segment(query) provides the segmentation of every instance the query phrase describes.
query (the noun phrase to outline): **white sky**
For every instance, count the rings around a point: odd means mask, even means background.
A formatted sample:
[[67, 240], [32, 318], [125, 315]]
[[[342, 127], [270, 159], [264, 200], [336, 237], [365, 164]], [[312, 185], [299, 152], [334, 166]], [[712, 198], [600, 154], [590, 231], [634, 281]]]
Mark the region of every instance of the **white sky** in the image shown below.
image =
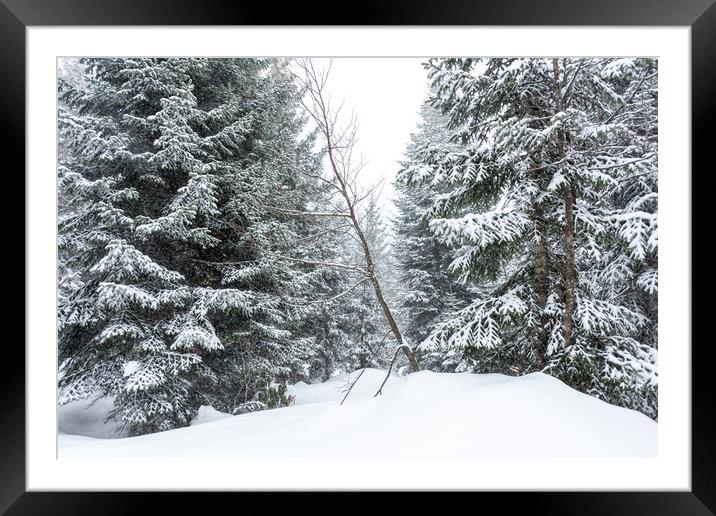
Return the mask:
[[[392, 196], [393, 190], [391, 183], [395, 176], [412, 132], [416, 129], [419, 118], [419, 109], [428, 92], [428, 82], [426, 70], [420, 65], [427, 59], [407, 58], [334, 58], [327, 85], [332, 105], [337, 107], [344, 100], [343, 114], [348, 118], [353, 110], [358, 121], [357, 149], [367, 163], [361, 174], [361, 184], [369, 186], [384, 178], [381, 198], [388, 213], [392, 213], [392, 204], [388, 202]], [[314, 59], [314, 63], [318, 69], [327, 66], [328, 59]]]

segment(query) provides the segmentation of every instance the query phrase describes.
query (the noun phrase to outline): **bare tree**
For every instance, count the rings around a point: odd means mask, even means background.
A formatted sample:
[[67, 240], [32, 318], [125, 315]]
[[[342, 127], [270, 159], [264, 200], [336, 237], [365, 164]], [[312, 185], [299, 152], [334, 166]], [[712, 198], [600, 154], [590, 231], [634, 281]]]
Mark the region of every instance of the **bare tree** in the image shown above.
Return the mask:
[[365, 263], [360, 265], [303, 260], [302, 262], [310, 265], [330, 267], [362, 275], [371, 284], [386, 321], [397, 343], [392, 365], [401, 350], [409, 362], [411, 372], [419, 371], [419, 366], [412, 348], [406, 343], [384, 295], [379, 278], [376, 274], [374, 261], [367, 237], [361, 224], [358, 205], [372, 194], [376, 186], [366, 191], [362, 189], [358, 179], [365, 162], [354, 157], [357, 126], [356, 118], [352, 115], [344, 126], [340, 124], [341, 106], [334, 111], [330, 105], [326, 91], [326, 87], [330, 66], [325, 71], [317, 71], [312, 61], [308, 59], [295, 62], [299, 72], [295, 75], [305, 90], [303, 106], [314, 122], [325, 147], [328, 163], [328, 173], [310, 176], [326, 183], [338, 202], [329, 211], [301, 212], [277, 209], [287, 215], [299, 217], [333, 217], [347, 223], [348, 229], [360, 245]]

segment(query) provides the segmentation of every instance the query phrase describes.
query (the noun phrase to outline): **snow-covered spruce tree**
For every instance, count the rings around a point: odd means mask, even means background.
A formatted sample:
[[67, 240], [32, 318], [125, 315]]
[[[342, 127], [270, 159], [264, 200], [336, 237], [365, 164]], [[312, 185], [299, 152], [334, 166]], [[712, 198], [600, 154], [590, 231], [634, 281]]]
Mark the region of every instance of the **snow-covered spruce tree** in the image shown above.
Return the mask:
[[310, 142], [298, 143], [303, 121], [296, 113], [297, 92], [282, 63], [250, 59], [92, 59], [84, 61], [87, 73], [85, 90], [61, 81], [59, 127], [61, 144], [67, 151], [60, 163], [59, 180], [63, 204], [73, 207], [59, 223], [60, 253], [70, 258], [66, 266], [81, 273], [82, 286], [59, 305], [60, 403], [91, 396], [115, 396], [114, 417], [134, 435], [186, 425], [201, 404], [211, 404], [220, 410], [234, 411], [276, 381], [286, 377], [302, 362], [304, 340], [289, 337], [300, 315], [282, 301], [302, 284], [303, 274], [266, 257], [273, 246], [290, 246], [304, 223], [266, 210], [269, 201], [302, 210], [310, 186], [292, 170], [296, 165], [307, 169], [316, 165]]
[[[58, 254], [57, 272], [58, 284], [58, 305], [63, 306], [72, 294], [83, 286], [81, 273], [73, 269], [71, 265], [71, 255], [69, 255], [60, 247]], [[63, 59], [58, 62], [58, 76], [78, 90], [82, 90], [86, 88], [84, 67], [80, 63], [78, 59]], [[58, 223], [61, 228], [67, 220], [77, 216], [76, 210], [77, 206], [64, 196], [58, 196]], [[66, 162], [69, 157], [68, 150], [61, 138], [58, 142], [58, 164]]]
[[609, 121], [622, 124], [621, 143], [622, 157], [631, 162], [630, 166], [618, 167], [611, 174], [612, 180], [602, 195], [608, 206], [601, 256], [591, 255], [595, 265], [584, 270], [585, 282], [595, 297], [614, 300], [640, 314], [644, 321], [637, 335], [616, 345], [607, 342], [604, 350], [606, 357], [602, 372], [605, 381], [596, 388], [599, 396], [621, 405], [636, 409], [654, 418], [658, 416], [657, 395], [658, 303], [658, 176], [657, 172], [658, 138], [658, 82], [656, 61], [648, 60], [614, 60], [602, 73], [605, 78], [622, 83], [620, 92], [627, 100], [618, 104], [608, 117]]
[[[345, 224], [338, 223], [326, 217], [308, 217], [310, 231], [301, 238], [301, 246], [295, 246], [292, 253], [287, 250], [293, 259], [306, 261], [293, 264], [297, 267], [301, 267], [305, 272], [307, 284], [300, 295], [291, 302], [305, 313], [301, 325], [294, 334], [303, 336], [313, 342], [312, 350], [307, 365], [307, 376], [310, 381], [324, 382], [334, 375], [351, 371], [352, 341], [351, 333], [356, 319], [355, 292], [351, 288], [356, 279], [341, 270], [326, 266], [316, 265], [316, 261], [330, 263], [341, 261], [352, 255], [349, 247]], [[313, 210], [322, 211], [330, 204], [330, 195], [325, 191], [320, 191], [311, 204]]]
[[[649, 60], [617, 59], [432, 59], [427, 66], [434, 83], [431, 102], [447, 116], [460, 148], [425, 145], [417, 152], [417, 161], [402, 171], [399, 178], [409, 184], [426, 182], [448, 189], [436, 197], [427, 214], [432, 232], [442, 241], [458, 249], [459, 255], [450, 266], [455, 273], [488, 289], [488, 295], [456, 313], [452, 319], [440, 325], [422, 346], [427, 349], [462, 352], [464, 368], [480, 371], [547, 370], [575, 387], [620, 404], [632, 405], [627, 399], [645, 399], [643, 392], [656, 388], [654, 343], [642, 341], [651, 318], [627, 292], [637, 290], [639, 279], [622, 270], [635, 284], [623, 290], [603, 288], [598, 278], [612, 267], [617, 256], [627, 254], [632, 270], [637, 262], [648, 270], [647, 256], [655, 251], [656, 239], [655, 195], [645, 198], [646, 209], [637, 209], [633, 195], [621, 185], [643, 177], [656, 183], [655, 64]], [[650, 400], [639, 408], [651, 416], [656, 412]]]
[[[392, 222], [396, 242], [394, 253], [398, 268], [400, 281], [400, 315], [404, 323], [405, 333], [409, 341], [418, 344], [428, 337], [437, 324], [456, 311], [465, 307], [471, 298], [477, 295], [449, 274], [449, 266], [454, 258], [454, 252], [436, 238], [430, 230], [425, 216], [439, 190], [426, 183], [408, 185], [395, 181], [397, 215]], [[416, 133], [412, 134], [402, 166], [406, 170], [417, 158], [419, 150], [427, 145], [445, 147], [452, 145], [449, 141], [451, 133], [447, 127], [448, 120], [426, 102], [421, 108], [421, 120]], [[426, 352], [422, 359], [430, 370], [451, 371], [456, 366], [444, 352], [432, 353]]]
[[[335, 298], [337, 292], [340, 293], [350, 288], [349, 280], [343, 272], [330, 269], [320, 269], [322, 276], [319, 289], [312, 291], [313, 299], [305, 302], [311, 311], [311, 316], [306, 318], [305, 332], [312, 337], [315, 343], [309, 366], [309, 380], [317, 382], [323, 382], [335, 375], [352, 371], [352, 330], [355, 319], [355, 308], [353, 302], [354, 298], [347, 295]], [[344, 256], [341, 254], [333, 254], [325, 256], [332, 259]]]

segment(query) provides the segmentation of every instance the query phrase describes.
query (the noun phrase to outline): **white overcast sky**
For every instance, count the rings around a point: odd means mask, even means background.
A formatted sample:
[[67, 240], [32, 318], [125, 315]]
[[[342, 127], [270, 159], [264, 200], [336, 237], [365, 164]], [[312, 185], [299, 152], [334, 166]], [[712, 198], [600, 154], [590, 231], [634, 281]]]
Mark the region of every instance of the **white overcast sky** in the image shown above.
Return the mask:
[[[391, 184], [396, 174], [411, 133], [416, 129], [419, 118], [419, 109], [428, 92], [428, 81], [425, 70], [421, 64], [427, 59], [409, 58], [334, 58], [327, 84], [327, 89], [333, 105], [337, 106], [344, 100], [343, 112], [349, 118], [352, 109], [358, 120], [357, 149], [368, 163], [361, 173], [361, 184], [369, 186], [384, 178], [384, 183], [381, 197], [388, 212], [392, 211], [389, 201], [393, 192]], [[328, 59], [314, 59], [314, 64], [318, 69], [328, 65]]]

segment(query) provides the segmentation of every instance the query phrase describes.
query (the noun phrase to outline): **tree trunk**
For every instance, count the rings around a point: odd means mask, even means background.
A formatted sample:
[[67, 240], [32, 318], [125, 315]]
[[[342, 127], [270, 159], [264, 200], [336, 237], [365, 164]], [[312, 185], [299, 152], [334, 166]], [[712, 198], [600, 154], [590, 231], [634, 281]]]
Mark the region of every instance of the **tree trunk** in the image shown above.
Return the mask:
[[[398, 348], [402, 350], [408, 360], [412, 372], [420, 371], [415, 355], [410, 346], [406, 345], [403, 338], [396, 321], [384, 297], [380, 283], [375, 273], [374, 264], [371, 251], [365, 234], [360, 226], [358, 215], [355, 211], [354, 206], [349, 202], [349, 211], [351, 220], [362, 247], [370, 280], [373, 286], [376, 297], [380, 305], [385, 318], [396, 339]], [[332, 161], [331, 151], [329, 146], [329, 157]]]
[[317, 125], [325, 140], [328, 160], [333, 174], [332, 179], [326, 181], [339, 192], [346, 204], [348, 212], [332, 213], [323, 213], [319, 215], [342, 217], [350, 219], [354, 232], [362, 248], [366, 265], [365, 271], [360, 267], [342, 265], [339, 267], [364, 274], [371, 282], [384, 316], [398, 344], [396, 354], [401, 350], [406, 355], [412, 372], [417, 372], [419, 368], [415, 355], [409, 345], [405, 343], [394, 317], [383, 295], [380, 283], [375, 273], [373, 260], [369, 244], [360, 224], [360, 219], [356, 211], [356, 205], [360, 200], [355, 191], [358, 172], [363, 165], [351, 166], [351, 157], [355, 140], [355, 120], [343, 130], [338, 129], [337, 112], [332, 113], [323, 94], [327, 75], [318, 75], [309, 60], [308, 64], [301, 65], [306, 75], [303, 83], [311, 97], [313, 107], [306, 109]]
[[411, 372], [416, 372], [420, 370], [419, 366], [414, 353], [411, 348], [404, 343], [401, 333], [389, 307], [383, 296], [381, 287], [377, 278], [373, 275], [371, 279], [379, 303], [383, 311], [385, 317], [396, 339], [398, 346], [407, 357], [410, 367]]
[[535, 300], [539, 313], [539, 327], [536, 333], [536, 339], [535, 352], [541, 366], [544, 367], [546, 364], [548, 340], [549, 336], [548, 327], [548, 320], [545, 310], [549, 293], [549, 261], [547, 231], [547, 226], [544, 216], [544, 210], [541, 204], [535, 205], [533, 216], [537, 234], [537, 240], [534, 250], [534, 275], [533, 286], [536, 298]]
[[565, 256], [564, 279], [564, 301], [563, 324], [563, 336], [565, 345], [569, 345], [572, 339], [573, 331], [573, 318], [576, 305], [576, 274], [574, 242], [575, 238], [574, 219], [574, 215], [573, 211], [575, 198], [573, 185], [569, 184], [565, 196]]
[[360, 225], [359, 217], [355, 209], [355, 205], [349, 193], [349, 188], [341, 174], [333, 154], [333, 145], [330, 131], [326, 129], [324, 135], [326, 139], [329, 162], [335, 177], [340, 185], [340, 191], [346, 202], [348, 208], [349, 216], [355, 232], [361, 244], [366, 263], [367, 272], [374, 289], [376, 297], [382, 309], [385, 318], [395, 337], [399, 349], [403, 351], [410, 365], [411, 372], [416, 372], [420, 370], [414, 352], [404, 341], [402, 335], [390, 309], [383, 295], [379, 280], [375, 274], [373, 259], [367, 239]]
[[[565, 176], [566, 184], [564, 190], [565, 213], [564, 246], [565, 260], [563, 276], [564, 289], [563, 338], [566, 346], [570, 344], [573, 336], [573, 322], [576, 303], [576, 287], [575, 242], [574, 208], [576, 196], [574, 186], [569, 178]], [[562, 94], [562, 80], [559, 61], [556, 57], [552, 61], [554, 76], [554, 99], [556, 112], [561, 113], [564, 109], [564, 100]], [[562, 170], [564, 167], [564, 161], [566, 157], [566, 135], [560, 128], [557, 132], [558, 157]]]

